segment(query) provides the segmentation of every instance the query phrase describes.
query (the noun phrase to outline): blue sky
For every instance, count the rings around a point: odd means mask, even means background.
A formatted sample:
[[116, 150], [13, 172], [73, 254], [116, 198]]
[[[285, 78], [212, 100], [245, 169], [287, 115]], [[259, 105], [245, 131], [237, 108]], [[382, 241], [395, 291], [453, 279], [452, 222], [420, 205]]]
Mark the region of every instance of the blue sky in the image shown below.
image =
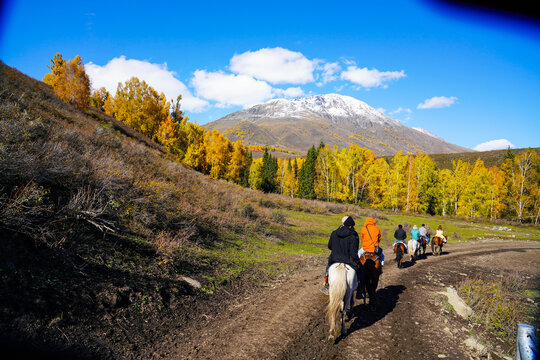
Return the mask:
[[68, 59], [80, 54], [95, 87], [104, 86], [114, 91], [116, 83], [136, 75], [172, 99], [181, 93], [183, 97], [182, 106], [193, 121], [204, 124], [234, 111], [278, 97], [291, 97], [329, 93], [348, 95], [363, 101], [409, 126], [424, 128], [452, 143], [471, 148], [498, 139], [498, 148], [510, 143], [517, 147], [540, 147], [540, 119], [537, 111], [540, 100], [540, 25], [532, 21], [444, 6], [428, 0], [403, 0], [399, 1], [344, 1], [334, 3], [319, 1], [226, 2], [222, 1], [128, 2], [99, 1], [81, 2], [3, 1], [0, 28], [0, 60], [37, 79], [41, 79], [48, 72], [47, 65], [57, 51]]

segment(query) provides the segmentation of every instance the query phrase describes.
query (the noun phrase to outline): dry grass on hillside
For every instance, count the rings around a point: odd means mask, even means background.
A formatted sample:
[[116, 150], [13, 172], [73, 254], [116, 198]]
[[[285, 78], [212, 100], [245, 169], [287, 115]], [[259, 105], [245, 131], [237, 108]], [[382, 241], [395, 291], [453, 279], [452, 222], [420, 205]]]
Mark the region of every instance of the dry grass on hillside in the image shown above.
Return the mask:
[[175, 240], [181, 233], [184, 241], [212, 241], [213, 235], [224, 229], [241, 232], [251, 228], [252, 224], [272, 221], [271, 213], [264, 209], [283, 208], [317, 213], [346, 211], [345, 206], [289, 198], [277, 195], [267, 195], [226, 182], [213, 180], [178, 163], [157, 144], [108, 116], [92, 109], [85, 114], [60, 101], [48, 86], [3, 65], [1, 69], [0, 106], [0, 197], [3, 209], [0, 213], [0, 225], [14, 233], [24, 234], [52, 246], [57, 246], [74, 237], [84, 228], [101, 232], [126, 232], [149, 239], [166, 236]]

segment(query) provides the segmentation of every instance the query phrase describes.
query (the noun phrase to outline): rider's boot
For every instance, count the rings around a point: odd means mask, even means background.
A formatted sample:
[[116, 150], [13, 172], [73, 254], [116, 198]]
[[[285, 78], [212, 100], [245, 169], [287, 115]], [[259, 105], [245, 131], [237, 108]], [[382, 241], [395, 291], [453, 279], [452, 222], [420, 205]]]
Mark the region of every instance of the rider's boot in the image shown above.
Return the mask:
[[328, 280], [328, 276], [326, 273], [323, 287], [319, 290], [323, 293], [327, 295], [329, 295], [329, 287]]

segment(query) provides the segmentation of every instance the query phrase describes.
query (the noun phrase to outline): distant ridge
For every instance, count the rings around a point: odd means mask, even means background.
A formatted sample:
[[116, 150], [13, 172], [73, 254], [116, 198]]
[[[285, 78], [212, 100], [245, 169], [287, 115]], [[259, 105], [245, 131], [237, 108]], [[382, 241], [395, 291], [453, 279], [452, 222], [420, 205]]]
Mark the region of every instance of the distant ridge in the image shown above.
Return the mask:
[[449, 143], [422, 128], [410, 128], [384, 114], [365, 103], [352, 97], [336, 94], [327, 94], [289, 100], [283, 99], [272, 100], [228, 115], [206, 125], [205, 128], [219, 130], [232, 141], [242, 140], [245, 144], [276, 147], [290, 150], [299, 153], [304, 153], [313, 145], [317, 145], [322, 141], [329, 146], [347, 147], [354, 144], [373, 150], [377, 155], [392, 155], [400, 151], [407, 153], [444, 153], [467, 152], [472, 150]]
[[[460, 160], [474, 164], [475, 161], [479, 159], [483, 161], [486, 167], [499, 166], [504, 162], [504, 156], [508, 150], [492, 150], [490, 151], [458, 153], [440, 154], [431, 154], [430, 156], [436, 163], [439, 169], [452, 169], [452, 162]], [[511, 152], [515, 155], [519, 154], [527, 148], [521, 148], [519, 149], [511, 149]], [[540, 148], [531, 148], [538, 153], [540, 153]]]

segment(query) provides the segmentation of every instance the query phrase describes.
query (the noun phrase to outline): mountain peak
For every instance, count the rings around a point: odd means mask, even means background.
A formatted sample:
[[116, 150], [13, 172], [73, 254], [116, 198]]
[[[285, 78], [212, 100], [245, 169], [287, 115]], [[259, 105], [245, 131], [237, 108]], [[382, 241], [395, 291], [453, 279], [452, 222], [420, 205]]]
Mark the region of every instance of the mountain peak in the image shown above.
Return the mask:
[[209, 129], [215, 129], [223, 132], [231, 140], [241, 140], [247, 144], [275, 147], [299, 152], [303, 152], [322, 141], [331, 146], [347, 147], [353, 144], [374, 150], [378, 154], [394, 154], [399, 150], [412, 153], [421, 151], [428, 153], [461, 152], [468, 150], [448, 143], [425, 131], [410, 128], [382, 113], [364, 102], [349, 96], [332, 93], [292, 99], [277, 99], [232, 113], [205, 126]]
[[367, 122], [396, 126], [400, 126], [401, 124], [387, 116], [360, 100], [349, 96], [333, 93], [328, 94], [324, 94], [292, 99], [277, 99], [271, 100], [263, 104], [255, 106], [248, 110], [268, 117], [280, 118], [285, 117], [296, 117], [315, 116], [324, 118], [341, 123], [345, 120], [358, 124]]

